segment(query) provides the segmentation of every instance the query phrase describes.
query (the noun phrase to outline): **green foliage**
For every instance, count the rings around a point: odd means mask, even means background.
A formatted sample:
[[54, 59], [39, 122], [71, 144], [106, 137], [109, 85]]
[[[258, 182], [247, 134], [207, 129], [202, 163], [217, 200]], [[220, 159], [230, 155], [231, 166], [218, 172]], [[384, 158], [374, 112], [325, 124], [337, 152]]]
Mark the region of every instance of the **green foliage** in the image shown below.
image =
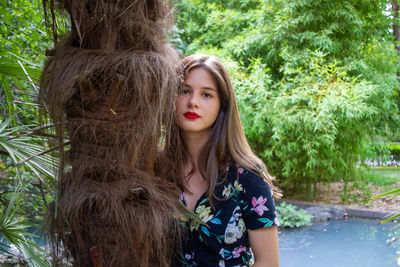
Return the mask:
[[276, 206], [276, 211], [278, 215], [279, 221], [281, 227], [287, 227], [291, 228], [304, 226], [311, 225], [311, 220], [313, 216], [309, 214], [306, 213], [304, 209], [299, 209], [295, 206], [291, 204], [287, 204], [286, 202], [283, 202]]
[[[19, 215], [23, 212], [21, 205], [23, 200], [22, 195], [20, 189], [17, 189], [17, 191], [13, 192], [10, 197], [10, 200], [7, 206], [3, 206], [0, 210], [0, 232], [1, 240], [6, 240], [10, 243], [14, 245], [22, 252], [30, 266], [39, 267], [50, 266], [47, 262], [43, 257], [38, 254], [39, 251], [43, 252], [43, 250], [32, 240], [28, 238], [33, 236], [26, 230], [33, 224], [25, 222], [24, 216]], [[2, 247], [5, 247], [9, 244], [5, 243], [1, 243]], [[3, 251], [4, 253], [8, 253], [7, 251]]]
[[0, 229], [2, 240], [15, 245], [25, 256], [31, 266], [47, 266], [46, 261], [37, 254], [42, 250], [33, 242], [32, 235], [26, 230], [34, 227], [39, 228], [46, 210], [48, 202], [52, 200], [51, 194], [55, 183], [55, 171], [52, 159], [45, 152], [50, 149], [41, 136], [51, 134], [51, 128], [40, 127], [37, 99], [38, 89], [38, 81], [40, 77], [46, 49], [52, 46], [52, 41], [45, 28], [45, 22], [40, 0], [22, 0], [10, 1], [6, 0], [0, 3], [0, 122], [0, 177], [0, 201], [3, 207], [0, 211]]
[[44, 20], [41, 12], [36, 12], [41, 9], [41, 4], [39, 0], [22, 0], [10, 1], [6, 0], [1, 2], [0, 15], [0, 38], [3, 42], [0, 42], [0, 50], [4, 54], [0, 55], [4, 57], [6, 52], [12, 53], [17, 55], [32, 56], [33, 60], [39, 57], [43, 58], [42, 53], [46, 48], [47, 43], [42, 41], [48, 39], [44, 26]]
[[[0, 148], [5, 155], [5, 151], [9, 155], [0, 157], [0, 188], [1, 192], [0, 199], [3, 208], [0, 212], [0, 232], [2, 236], [1, 240], [6, 240], [10, 243], [15, 245], [24, 255], [28, 262], [32, 266], [48, 266], [47, 262], [37, 253], [43, 251], [33, 242], [31, 234], [26, 230], [32, 227], [41, 228], [37, 224], [42, 223], [44, 214], [51, 197], [48, 193], [52, 191], [55, 177], [53, 163], [48, 155], [43, 155], [43, 145], [39, 138], [29, 135], [20, 136], [22, 131], [27, 129], [27, 127], [8, 127], [11, 120], [11, 117], [4, 121], [0, 121]], [[34, 132], [31, 128], [28, 132]]]
[[[218, 48], [226, 41], [234, 37], [239, 32], [243, 32], [257, 23], [254, 12], [259, 12], [254, 8], [258, 6], [258, 1], [193, 1], [185, 0], [183, 1], [175, 1], [176, 12], [178, 17], [177, 24], [177, 28], [181, 30], [179, 36], [182, 42], [179, 48], [187, 54], [195, 51], [201, 47], [205, 47], [212, 46]], [[249, 7], [254, 7], [249, 12]]]
[[336, 57], [344, 58], [352, 55], [353, 52], [359, 50], [361, 42], [365, 42], [377, 35], [385, 34], [384, 27], [388, 25], [389, 18], [384, 15], [382, 11], [383, 6], [377, 1], [369, 0], [326, 1], [320, 0], [314, 1], [306, 0], [300, 1], [281, 1], [285, 7], [280, 17], [280, 21], [287, 20], [283, 24], [283, 30], [286, 44], [296, 49], [305, 49], [318, 50]]
[[388, 145], [388, 149], [389, 149], [391, 154], [395, 159], [400, 160], [400, 144], [398, 143], [393, 143]]
[[[339, 67], [335, 62], [330, 63], [325, 60], [323, 54], [309, 52], [314, 56], [308, 60], [307, 68], [293, 69], [289, 63], [284, 70], [284, 76], [278, 85], [280, 92], [275, 91], [267, 73], [263, 74], [262, 69], [253, 69], [249, 80], [236, 83], [237, 95], [246, 133], [253, 145], [266, 162], [270, 169], [281, 177], [285, 177], [285, 183], [301, 183], [305, 182], [309, 185], [317, 182], [326, 181], [330, 182], [354, 175], [358, 159], [364, 148], [364, 142], [371, 137], [371, 132], [365, 131], [367, 129], [378, 131], [381, 117], [382, 108], [372, 99], [383, 89], [369, 82], [349, 76], [343, 67]], [[390, 112], [389, 109], [382, 112]]]
[[[0, 60], [2, 61], [6, 58], [10, 57], [11, 54], [30, 59], [34, 63], [43, 63], [44, 57], [45, 59], [44, 51], [50, 47], [52, 43], [52, 39], [45, 26], [45, 19], [43, 13], [42, 0], [6, 0], [0, 2]], [[56, 22], [60, 27], [61, 32], [65, 31], [66, 22], [60, 19]]]
[[[286, 189], [290, 187], [305, 192], [308, 200], [316, 196], [317, 183], [344, 180], [347, 190], [347, 183], [362, 176], [357, 169], [357, 162], [371, 155], [376, 150], [375, 143], [384, 143], [387, 138], [393, 135], [400, 123], [396, 101], [399, 86], [396, 74], [399, 70], [398, 59], [389, 30], [392, 26], [386, 3], [369, 0], [314, 1], [310, 0], [290, 1], [286, 0], [248, 1], [240, 5], [231, 1], [196, 1], [184, 0], [177, 3], [177, 24], [180, 47], [184, 54], [216, 50], [227, 61], [236, 61], [235, 69], [231, 71], [245, 132], [253, 148], [266, 162], [268, 167]], [[344, 200], [349, 191], [344, 190]]]
[[362, 176], [363, 174], [361, 171], [360, 173], [356, 173], [354, 174], [358, 176], [354, 178], [353, 177], [353, 182], [348, 183], [344, 183], [344, 187], [342, 192], [339, 193], [339, 197], [340, 196], [343, 203], [361, 203], [366, 206], [369, 202], [372, 195], [372, 192], [367, 179], [366, 177]]

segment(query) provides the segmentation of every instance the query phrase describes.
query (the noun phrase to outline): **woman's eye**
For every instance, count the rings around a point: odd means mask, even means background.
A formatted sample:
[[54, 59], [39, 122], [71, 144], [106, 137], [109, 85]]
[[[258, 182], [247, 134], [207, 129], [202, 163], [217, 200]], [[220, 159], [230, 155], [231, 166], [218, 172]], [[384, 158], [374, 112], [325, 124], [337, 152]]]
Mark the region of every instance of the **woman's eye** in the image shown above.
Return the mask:
[[211, 94], [207, 93], [203, 93], [203, 96], [207, 98], [211, 98], [213, 96]]
[[182, 89], [181, 92], [181, 94], [189, 94], [190, 92], [190, 91], [186, 89]]

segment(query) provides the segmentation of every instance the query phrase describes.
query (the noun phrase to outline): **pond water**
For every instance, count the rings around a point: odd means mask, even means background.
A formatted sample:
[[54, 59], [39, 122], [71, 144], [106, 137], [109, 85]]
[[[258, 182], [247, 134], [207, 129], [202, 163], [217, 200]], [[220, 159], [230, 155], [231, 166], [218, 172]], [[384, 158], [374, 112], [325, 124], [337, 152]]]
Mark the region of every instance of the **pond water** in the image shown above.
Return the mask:
[[[390, 229], [397, 224], [391, 223], [379, 224], [379, 220], [356, 219], [352, 219], [342, 220], [330, 221], [296, 229], [288, 229], [280, 230], [279, 235], [280, 266], [285, 267], [369, 267], [400, 266], [400, 259], [392, 261], [393, 258], [400, 253], [400, 240], [394, 242], [388, 246], [386, 245], [396, 236], [400, 236], [400, 227], [394, 230]], [[0, 245], [0, 249], [9, 249]], [[43, 239], [38, 243], [43, 245]]]
[[387, 223], [380, 225], [378, 221], [374, 220], [356, 219], [331, 221], [297, 229], [281, 230], [279, 236], [280, 260], [280, 266], [285, 267], [344, 267], [348, 266], [355, 267], [360, 266], [365, 267], [396, 266], [400, 266], [400, 260], [391, 261], [396, 255], [400, 254], [400, 241], [395, 241], [389, 246], [386, 245], [396, 236], [400, 236], [400, 227], [395, 230], [389, 230], [396, 224], [392, 223]]

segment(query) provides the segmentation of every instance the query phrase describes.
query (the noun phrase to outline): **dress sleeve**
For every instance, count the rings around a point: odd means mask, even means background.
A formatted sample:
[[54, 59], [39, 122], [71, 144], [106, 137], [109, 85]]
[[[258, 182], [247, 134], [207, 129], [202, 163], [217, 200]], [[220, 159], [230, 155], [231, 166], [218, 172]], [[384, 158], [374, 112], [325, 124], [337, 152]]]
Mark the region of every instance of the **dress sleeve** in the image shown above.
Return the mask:
[[243, 217], [246, 228], [252, 230], [267, 227], [279, 225], [276, 214], [274, 201], [272, 191], [268, 183], [261, 178], [258, 174], [240, 167], [238, 168], [239, 176], [239, 182], [243, 185], [242, 197]]

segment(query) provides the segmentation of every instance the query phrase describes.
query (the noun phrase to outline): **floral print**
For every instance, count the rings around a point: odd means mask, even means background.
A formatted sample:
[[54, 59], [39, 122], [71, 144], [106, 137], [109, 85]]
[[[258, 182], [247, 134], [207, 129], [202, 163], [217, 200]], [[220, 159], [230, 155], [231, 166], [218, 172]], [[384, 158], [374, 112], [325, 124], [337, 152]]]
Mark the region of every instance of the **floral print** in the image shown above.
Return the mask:
[[224, 191], [223, 189], [222, 195], [227, 199], [233, 196], [234, 192], [234, 187], [233, 189], [232, 184], [229, 183], [227, 186], [224, 186]]
[[[257, 174], [242, 167], [237, 168], [234, 164], [227, 169], [227, 175], [225, 179], [221, 178], [222, 183], [217, 183], [215, 194], [218, 198], [213, 200], [214, 208], [212, 208], [205, 194], [198, 201], [195, 211], [204, 224], [199, 223], [191, 220], [182, 222], [187, 229], [187, 235], [184, 236], [182, 247], [183, 249], [179, 266], [250, 266], [253, 258], [248, 237], [248, 229], [257, 229], [274, 225], [278, 225], [272, 196], [270, 187]], [[185, 203], [184, 193], [180, 199]]]
[[[207, 223], [209, 221], [213, 218], [213, 215], [210, 215], [211, 209], [211, 207], [206, 207], [205, 205], [201, 205], [196, 208], [195, 212], [199, 217], [202, 221], [203, 223]], [[192, 221], [191, 224], [191, 231], [193, 231], [193, 229], [198, 230], [200, 224], [196, 221]]]
[[246, 228], [245, 227], [243, 219], [241, 217], [240, 207], [238, 205], [234, 210], [232, 215], [229, 221], [225, 231], [225, 236], [224, 240], [226, 244], [231, 244], [235, 242], [242, 237], [243, 234]]
[[252, 197], [252, 202], [253, 208], [250, 210], [254, 210], [259, 216], [262, 216], [264, 213], [264, 211], [268, 211], [269, 210], [264, 204], [266, 203], [267, 199], [262, 197], [263, 196], [259, 196], [257, 200], [255, 197]]
[[234, 183], [234, 188], [235, 188], [237, 192], [243, 191], [243, 188], [241, 184], [239, 184], [239, 183], [236, 179]]
[[226, 186], [224, 186], [224, 189], [222, 193], [222, 196], [226, 198], [224, 199], [228, 199], [242, 191], [243, 191], [243, 188], [241, 184], [236, 180], [235, 179], [233, 187], [231, 183], [230, 183]]
[[190, 254], [186, 253], [185, 256], [184, 254], [181, 260], [181, 264], [182, 264], [187, 267], [193, 267], [198, 266], [196, 262], [194, 260], [194, 254], [193, 252]]
[[238, 258], [240, 255], [240, 253], [246, 251], [246, 247], [244, 246], [240, 246], [236, 248], [235, 247], [234, 251], [232, 251], [233, 258]]

